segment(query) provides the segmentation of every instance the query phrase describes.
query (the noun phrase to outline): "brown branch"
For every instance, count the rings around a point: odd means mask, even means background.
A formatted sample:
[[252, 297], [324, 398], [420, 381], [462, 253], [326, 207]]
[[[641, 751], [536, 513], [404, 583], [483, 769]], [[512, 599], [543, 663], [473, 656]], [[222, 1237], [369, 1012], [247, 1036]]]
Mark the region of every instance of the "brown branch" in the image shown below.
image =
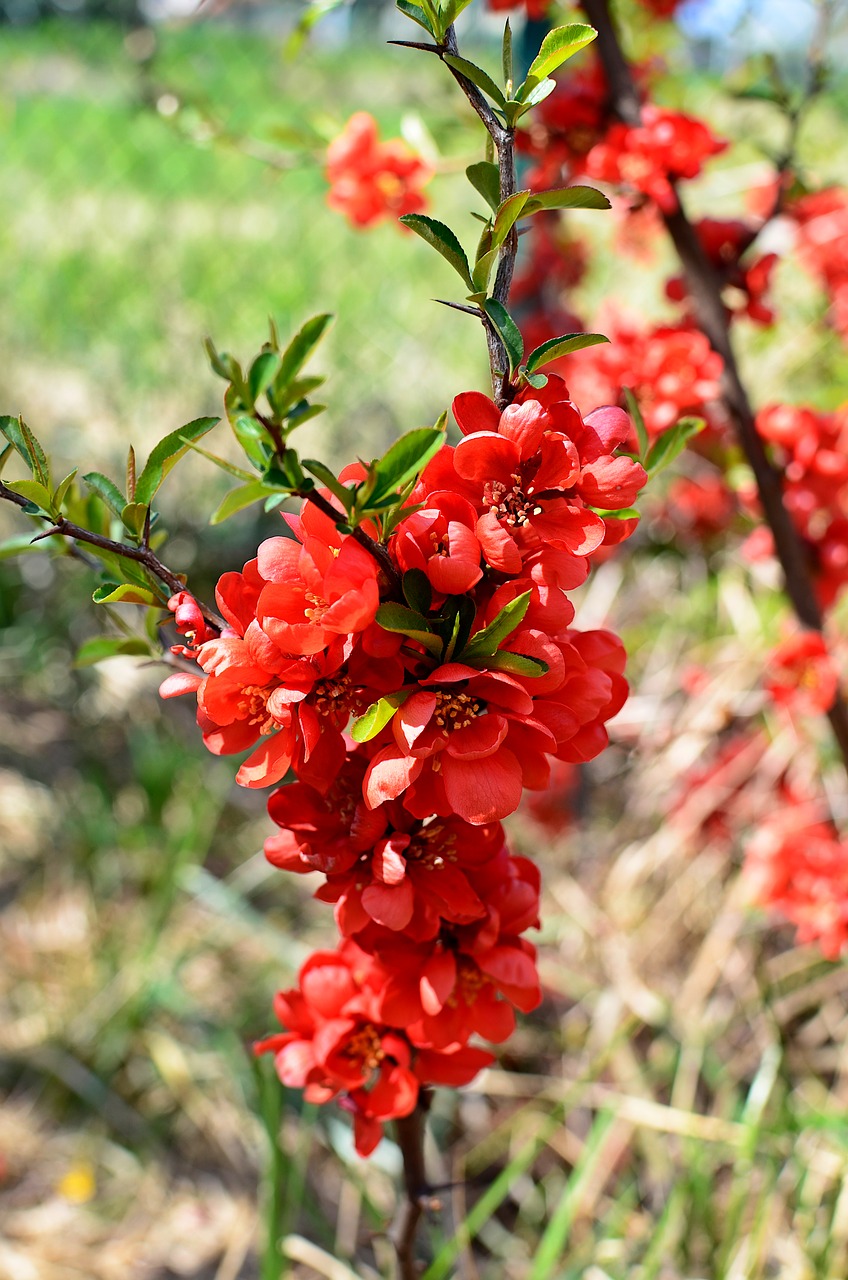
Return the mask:
[[[503, 125], [478, 88], [456, 69], [445, 64], [486, 128], [497, 151], [500, 180], [500, 200], [504, 200], [516, 192], [515, 129]], [[509, 382], [509, 360], [503, 343], [491, 323], [486, 323], [486, 332], [494, 399], [500, 409], [505, 408], [513, 398]], [[493, 295], [496, 300], [505, 305], [508, 299], [518, 250], [518, 230], [513, 226], [501, 248]], [[457, 55], [459, 51], [454, 29], [451, 25], [446, 32], [444, 44], [439, 47], [440, 55], [448, 54]]]
[[[63, 536], [75, 543], [81, 542], [143, 565], [169, 589], [172, 595], [187, 589], [185, 581], [171, 570], [146, 546], [136, 547], [107, 538], [59, 516], [51, 527], [36, 536], [33, 542], [53, 536]], [[30, 505], [26, 498], [10, 489], [0, 480], [0, 499], [9, 501], [22, 508]], [[220, 632], [225, 626], [224, 619], [199, 600], [198, 605], [207, 621]]]
[[[824, 622], [814, 591], [808, 554], [783, 502], [783, 475], [769, 460], [755, 425], [755, 414], [740, 375], [730, 336], [727, 312], [721, 296], [721, 281], [685, 212], [675, 186], [676, 206], [671, 212], [659, 211], [683, 266], [699, 327], [723, 361], [722, 399], [740, 445], [753, 472], [765, 520], [772, 533], [776, 554], [783, 572], [786, 591], [799, 621], [804, 627], [821, 632]], [[641, 125], [641, 105], [634, 77], [622, 50], [606, 0], [580, 0], [586, 16], [598, 32], [598, 50], [608, 82], [611, 105], [617, 116], [631, 127]], [[841, 694], [837, 695], [827, 715], [848, 772], [848, 710]]]
[[[401, 591], [401, 577], [386, 547], [373, 539], [358, 525], [351, 529], [351, 536], [374, 558], [392, 590], [396, 592]], [[292, 496], [301, 498], [310, 502], [322, 513], [336, 524], [345, 523], [346, 516], [344, 511], [340, 511], [314, 489], [309, 491], [303, 490], [292, 490]]]
[[415, 1257], [415, 1243], [418, 1227], [424, 1213], [441, 1207], [427, 1180], [424, 1156], [424, 1141], [426, 1118], [430, 1103], [429, 1091], [422, 1089], [417, 1106], [411, 1114], [395, 1121], [395, 1137], [402, 1153], [405, 1199], [401, 1205], [391, 1235], [397, 1254], [401, 1280], [419, 1280], [420, 1270]]

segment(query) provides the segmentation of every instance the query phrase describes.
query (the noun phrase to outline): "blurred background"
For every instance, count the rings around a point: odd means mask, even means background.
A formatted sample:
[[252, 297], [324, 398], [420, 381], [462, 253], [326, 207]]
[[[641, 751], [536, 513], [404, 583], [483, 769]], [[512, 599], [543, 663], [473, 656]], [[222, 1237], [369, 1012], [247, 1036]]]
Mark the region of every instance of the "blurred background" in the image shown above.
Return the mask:
[[[99, 627], [85, 574], [69, 561], [0, 552], [0, 1201], [0, 1278], [9, 1280], [331, 1278], [390, 1275], [391, 1250], [384, 1237], [400, 1155], [388, 1139], [368, 1165], [356, 1159], [344, 1117], [330, 1109], [318, 1116], [252, 1065], [249, 1042], [272, 1028], [271, 999], [313, 946], [328, 943], [326, 908], [311, 902], [312, 885], [266, 867], [264, 798], [233, 787], [231, 762], [212, 759], [199, 744], [189, 708], [157, 702], [161, 671], [121, 658], [78, 671], [73, 654]], [[221, 385], [206, 367], [202, 337], [247, 359], [263, 342], [269, 314], [286, 335], [319, 310], [338, 317], [311, 368], [328, 372], [328, 413], [307, 428], [310, 452], [335, 463], [382, 449], [399, 431], [432, 422], [460, 389], [486, 386], [486, 356], [477, 327], [430, 302], [449, 285], [427, 249], [387, 224], [360, 235], [326, 207], [320, 157], [353, 110], [368, 109], [384, 130], [437, 155], [436, 215], [455, 224], [468, 207], [460, 176], [481, 144], [460, 120], [457, 96], [424, 60], [384, 45], [403, 30], [388, 9], [367, 1], [329, 13], [303, 42], [293, 38], [301, 12], [288, 5], [240, 1], [196, 15], [193, 0], [0, 0], [0, 384], [3, 412], [22, 413], [60, 462], [119, 475], [130, 441], [142, 455], [166, 432], [219, 408]], [[677, 779], [736, 715], [746, 715], [759, 666], [762, 623], [777, 611], [736, 571], [718, 578], [708, 554], [670, 551], [636, 572], [615, 560], [601, 569], [581, 612], [583, 626], [613, 624], [629, 640], [638, 690], [612, 749], [540, 825], [526, 815], [515, 838], [546, 864], [549, 882], [543, 971], [549, 994], [479, 1091], [437, 1102], [434, 1125], [443, 1147], [454, 1138], [462, 1166], [431, 1152], [447, 1183], [445, 1232], [505, 1169], [508, 1189], [484, 1222], [482, 1252], [464, 1275], [526, 1277], [540, 1232], [582, 1157], [591, 1161], [573, 1212], [578, 1263], [550, 1275], [621, 1276], [660, 1223], [678, 1261], [643, 1275], [688, 1276], [684, 1222], [702, 1212], [704, 1239], [722, 1237], [707, 1205], [710, 1182], [730, 1167], [746, 1180], [749, 1131], [732, 1128], [773, 1039], [751, 977], [803, 994], [779, 1014], [795, 1026], [815, 1023], [801, 1067], [806, 1082], [831, 1069], [846, 1015], [830, 969], [812, 948], [762, 955], [762, 928], [741, 911], [732, 858], [702, 842], [698, 860], [657, 822]], [[693, 105], [716, 105], [716, 82], [748, 47], [792, 58], [809, 6], [793, 0], [778, 24], [767, 6], [687, 3], [667, 44]], [[172, 535], [167, 557], [207, 599], [220, 572], [240, 566], [278, 519], [249, 514], [210, 530], [204, 521], [230, 483], [200, 458], [189, 458], [162, 490], [162, 512]], [[764, 359], [770, 387], [794, 386], [827, 408], [845, 398], [833, 379], [845, 353], [815, 333], [816, 307], [788, 268], [781, 286], [796, 312], [777, 348], [743, 335], [747, 360]], [[822, 1202], [845, 1234], [846, 1161], [821, 1150], [824, 1122], [772, 1161], [813, 1168], [819, 1193], [790, 1180], [771, 1227], [776, 1239], [814, 1230]], [[839, 84], [807, 143], [825, 181], [843, 166], [847, 92]], [[615, 285], [638, 306], [645, 284], [611, 257], [587, 285], [595, 300]], [[714, 181], [716, 202], [737, 200], [751, 174], [725, 171]], [[693, 657], [712, 673], [684, 700], [676, 671]], [[470, 23], [470, 43], [491, 51], [500, 20], [483, 15]], [[674, 1220], [663, 1209], [679, 1162], [692, 1174]], [[592, 1159], [607, 1173], [620, 1167], [627, 1194], [603, 1200]], [[262, 1251], [266, 1220], [288, 1239], [286, 1264]], [[685, 973], [691, 978], [683, 1024], [670, 1013]], [[833, 1114], [812, 1082], [805, 1096], [815, 1118]], [[708, 1049], [710, 1089], [697, 1094], [693, 1080]], [[14, 514], [0, 509], [0, 539], [21, 531]], [[697, 1014], [715, 1002], [710, 1045]], [[724, 36], [730, 20], [744, 33], [731, 51]], [[584, 819], [577, 837], [565, 828], [575, 806]], [[227, 452], [225, 426], [210, 447]]]

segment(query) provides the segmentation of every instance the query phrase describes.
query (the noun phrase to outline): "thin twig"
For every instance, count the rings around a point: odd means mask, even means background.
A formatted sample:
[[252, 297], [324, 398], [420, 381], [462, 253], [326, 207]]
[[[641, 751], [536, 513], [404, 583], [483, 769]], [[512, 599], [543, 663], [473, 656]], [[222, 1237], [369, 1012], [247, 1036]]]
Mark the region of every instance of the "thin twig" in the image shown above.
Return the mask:
[[439, 1202], [433, 1195], [427, 1180], [424, 1156], [424, 1140], [426, 1116], [430, 1103], [429, 1092], [422, 1089], [417, 1106], [411, 1114], [395, 1121], [395, 1136], [403, 1158], [404, 1189], [406, 1198], [400, 1207], [397, 1220], [392, 1231], [392, 1238], [397, 1254], [401, 1280], [418, 1280], [420, 1273], [415, 1257], [414, 1249], [418, 1226], [426, 1211], [440, 1208]]
[[[676, 200], [674, 210], [660, 212], [684, 269], [698, 325], [723, 361], [722, 400], [744, 454], [754, 474], [764, 518], [771, 531], [777, 557], [783, 572], [787, 595], [802, 626], [821, 632], [824, 624], [813, 586], [810, 562], [804, 546], [784, 504], [782, 474], [769, 460], [756, 428], [754, 411], [739, 372], [731, 340], [727, 312], [721, 296], [721, 281], [683, 207], [674, 182]], [[608, 82], [612, 109], [624, 123], [638, 127], [641, 123], [641, 106], [634, 77], [622, 50], [606, 0], [580, 0], [586, 16], [598, 32], [598, 50]], [[839, 692], [827, 714], [847, 772], [848, 768], [848, 708]]]
[[[166, 586], [172, 595], [187, 589], [185, 581], [166, 566], [148, 546], [136, 547], [107, 538], [59, 516], [50, 528], [37, 535], [32, 541], [36, 541], [53, 536], [62, 536], [76, 542], [85, 543], [118, 556], [141, 564]], [[0, 480], [0, 499], [9, 501], [22, 508], [28, 507], [29, 502], [26, 498], [10, 489]], [[196, 601], [208, 623], [220, 631], [225, 627], [224, 619], [201, 602]]]

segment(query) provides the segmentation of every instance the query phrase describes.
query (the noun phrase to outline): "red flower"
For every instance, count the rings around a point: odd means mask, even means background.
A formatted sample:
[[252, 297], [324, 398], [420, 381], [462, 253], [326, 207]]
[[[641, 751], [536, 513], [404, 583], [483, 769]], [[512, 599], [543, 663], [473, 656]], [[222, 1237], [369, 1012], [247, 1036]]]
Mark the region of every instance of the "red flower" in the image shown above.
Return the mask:
[[330, 145], [327, 152], [326, 174], [330, 187], [328, 202], [331, 207], [344, 214], [354, 226], [364, 227], [384, 217], [397, 217], [421, 211], [427, 205], [421, 189], [431, 176], [431, 171], [422, 158], [399, 140], [379, 142], [376, 120], [366, 113], [360, 111], [350, 118], [343, 131]]
[[804, 631], [782, 642], [771, 653], [764, 684], [766, 690], [777, 704], [800, 713], [815, 714], [827, 711], [832, 705], [839, 688], [839, 673], [820, 632]]
[[779, 911], [796, 926], [799, 944], [817, 941], [826, 957], [835, 961], [848, 941], [848, 845], [839, 839], [829, 824], [820, 820], [815, 805], [796, 805], [772, 816], [755, 833], [745, 849], [745, 873], [755, 902]]
[[392, 553], [402, 571], [416, 568], [425, 571], [435, 592], [440, 595], [468, 593], [482, 578], [480, 543], [475, 532], [477, 513], [471, 503], [457, 494], [449, 491], [436, 491], [428, 494], [426, 507], [407, 517], [398, 527], [391, 544]]

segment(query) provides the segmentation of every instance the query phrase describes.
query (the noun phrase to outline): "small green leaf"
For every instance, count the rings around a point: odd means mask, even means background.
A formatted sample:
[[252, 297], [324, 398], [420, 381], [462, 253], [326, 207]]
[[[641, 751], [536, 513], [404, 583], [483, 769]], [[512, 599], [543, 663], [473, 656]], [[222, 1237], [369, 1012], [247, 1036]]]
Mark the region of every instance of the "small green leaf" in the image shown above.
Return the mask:
[[417, 612], [395, 602], [386, 602], [377, 609], [376, 621], [384, 629], [390, 632], [404, 635], [419, 642], [436, 658], [441, 658], [443, 650], [443, 641], [431, 631], [429, 621]]
[[135, 538], [141, 538], [149, 511], [148, 504], [137, 502], [127, 503], [121, 511], [121, 519], [124, 526]]
[[100, 472], [86, 473], [82, 478], [85, 484], [97, 494], [115, 514], [120, 518], [122, 511], [126, 504], [126, 498], [114, 483]]
[[444, 661], [448, 662], [452, 660], [455, 654], [463, 650], [469, 638], [477, 612], [475, 604], [469, 595], [449, 597], [447, 604], [451, 606], [445, 619], [450, 629], [448, 643], [445, 653]]
[[265, 351], [256, 357], [251, 366], [248, 376], [248, 385], [254, 402], [272, 382], [280, 367], [280, 356], [274, 351]]
[[402, 13], [420, 26], [432, 36], [436, 36], [433, 28], [423, 8], [409, 0], [396, 0], [396, 7]]
[[331, 314], [323, 313], [308, 319], [291, 341], [283, 354], [279, 370], [273, 381], [274, 390], [277, 394], [293, 380], [320, 341], [333, 318]]
[[96, 589], [92, 595], [92, 600], [98, 604], [108, 604], [127, 603], [151, 605], [164, 602], [162, 597], [157, 595], [152, 591], [138, 585], [126, 583], [120, 584], [110, 582]]
[[529, 67], [525, 85], [532, 80], [535, 84], [547, 77], [562, 64], [592, 42], [597, 36], [597, 31], [589, 25], [575, 23], [555, 28], [548, 33], [543, 40], [538, 53]]
[[137, 481], [135, 498], [137, 502], [149, 505], [166, 476], [180, 458], [184, 456], [190, 446], [186, 441], [195, 441], [209, 432], [221, 420], [216, 417], [201, 417], [166, 435], [153, 449]]
[[466, 254], [453, 231], [443, 223], [423, 215], [409, 214], [402, 217], [398, 220], [411, 229], [441, 254], [458, 273], [469, 288], [473, 288], [470, 269]]
[[59, 511], [64, 500], [77, 473], [78, 468], [74, 468], [60, 483], [53, 495], [53, 506], [55, 510]]
[[50, 487], [50, 470], [44, 450], [35, 436], [21, 417], [4, 416], [0, 416], [0, 431], [19, 453], [36, 481], [45, 486]]
[[507, 87], [507, 93], [511, 92], [510, 87], [514, 78], [513, 61], [512, 36], [511, 28], [509, 19], [507, 18], [505, 24], [502, 43], [502, 67], [504, 82]]
[[445, 28], [455, 22], [457, 18], [473, 0], [447, 0], [443, 7], [443, 17]]
[[650, 444], [648, 433], [638, 401], [629, 387], [622, 388], [627, 405], [628, 411], [633, 420], [638, 440], [640, 461], [646, 459]]
[[506, 100], [502, 90], [482, 68], [462, 57], [451, 54], [444, 54], [442, 60], [479, 88], [502, 108], [506, 105]]
[[404, 573], [402, 579], [402, 588], [404, 596], [411, 609], [422, 615], [427, 613], [430, 609], [432, 604], [432, 587], [427, 575], [423, 569], [413, 568]]
[[273, 453], [273, 447], [270, 442], [265, 428], [254, 418], [246, 414], [238, 414], [232, 422], [232, 428], [236, 438], [250, 461], [259, 469], [264, 469]]
[[503, 342], [509, 361], [510, 367], [509, 372], [511, 376], [521, 362], [524, 350], [523, 338], [518, 327], [503, 305], [493, 298], [487, 298], [482, 305]]
[[500, 180], [498, 166], [490, 161], [481, 161], [466, 167], [466, 175], [470, 183], [484, 199], [493, 212], [497, 212], [500, 202]]
[[519, 217], [527, 217], [544, 210], [575, 208], [602, 210], [611, 209], [611, 203], [605, 194], [590, 186], [576, 185], [535, 194], [528, 199]]
[[365, 713], [354, 721], [350, 728], [350, 735], [356, 743], [363, 743], [372, 739], [390, 722], [399, 706], [405, 702], [412, 692], [410, 688], [381, 698], [370, 706]]
[[680, 419], [675, 425], [661, 435], [654, 443], [648, 452], [644, 465], [649, 477], [653, 478], [656, 474], [671, 464], [687, 445], [688, 441], [704, 429], [706, 425], [704, 419], [692, 416]]
[[249, 482], [255, 478], [251, 473], [204, 449], [190, 440], [184, 441], [192, 451], [199, 454], [218, 467], [236, 478]]
[[52, 492], [42, 483], [34, 479], [14, 482], [8, 486], [10, 490], [25, 498], [37, 508], [48, 514], [52, 514], [54, 510]]
[[235, 361], [229, 353], [218, 353], [216, 348], [211, 338], [207, 336], [204, 340], [204, 345], [211, 367], [217, 375], [229, 381], [235, 381], [234, 371]]
[[5, 464], [15, 450], [14, 446], [10, 441], [0, 452], [0, 476], [5, 468]]
[[532, 386], [536, 389], [540, 389], [547, 385], [548, 381], [547, 375], [529, 373], [526, 366], [521, 366], [518, 371], [521, 381]]
[[545, 78], [530, 88], [525, 83], [519, 91], [520, 101], [507, 103], [508, 122], [511, 126], [532, 108], [538, 105], [554, 92], [556, 88], [556, 81], [552, 78]]
[[531, 194], [529, 190], [514, 193], [500, 205], [494, 223], [492, 233], [492, 247], [496, 248], [503, 244], [514, 225], [520, 216]]
[[531, 352], [526, 362], [528, 372], [532, 373], [545, 364], [572, 352], [610, 341], [603, 335], [599, 334], [577, 333], [551, 339], [542, 344]]
[[309, 459], [301, 459], [301, 465], [315, 476], [341, 501], [346, 512], [351, 513], [355, 498], [355, 490], [348, 487], [338, 480], [332, 470], [320, 461]]
[[262, 500], [270, 494], [268, 488], [261, 480], [254, 480], [249, 483], [232, 490], [226, 495], [210, 519], [210, 524], [217, 525], [254, 503]]
[[526, 655], [522, 655], [503, 650], [499, 651], [484, 659], [477, 660], [488, 670], [498, 670], [513, 675], [535, 677], [545, 674], [549, 668], [546, 662]]
[[486, 627], [474, 634], [465, 648], [459, 660], [483, 658], [494, 655], [503, 641], [518, 627], [525, 617], [530, 602], [531, 592], [528, 590], [506, 604]]
[[153, 656], [150, 644], [141, 637], [97, 637], [84, 643], [77, 652], [73, 665], [77, 668], [93, 665], [108, 658], [119, 655]]
[[472, 281], [476, 291], [476, 295], [469, 295], [469, 299], [478, 302], [484, 301], [487, 295], [487, 289], [490, 275], [499, 253], [499, 249], [493, 249], [479, 257], [475, 263], [472, 274]]
[[376, 463], [375, 470], [376, 483], [368, 502], [372, 504], [381, 501], [391, 495], [419, 474], [445, 442], [445, 432], [439, 426], [414, 429], [403, 434]]

